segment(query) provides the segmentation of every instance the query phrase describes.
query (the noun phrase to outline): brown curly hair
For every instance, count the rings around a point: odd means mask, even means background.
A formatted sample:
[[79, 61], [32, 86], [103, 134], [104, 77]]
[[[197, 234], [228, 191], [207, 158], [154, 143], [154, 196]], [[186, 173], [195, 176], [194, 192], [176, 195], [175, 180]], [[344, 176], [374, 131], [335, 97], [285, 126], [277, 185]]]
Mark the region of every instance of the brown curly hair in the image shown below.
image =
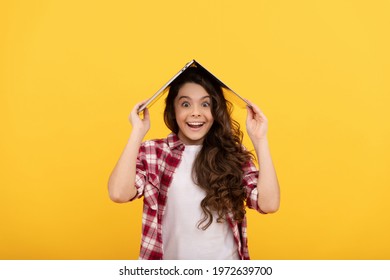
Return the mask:
[[168, 128], [174, 133], [178, 134], [179, 128], [175, 118], [174, 101], [181, 87], [186, 83], [195, 83], [200, 85], [207, 91], [211, 98], [211, 111], [214, 121], [212, 126], [204, 139], [202, 147], [195, 160], [192, 171], [194, 182], [202, 189], [206, 192], [206, 196], [201, 202], [201, 206], [204, 216], [199, 222], [198, 227], [204, 230], [208, 228], [213, 221], [213, 212], [217, 214], [217, 222], [224, 222], [227, 212], [232, 212], [235, 220], [241, 222], [245, 215], [245, 204], [246, 194], [243, 185], [243, 172], [242, 168], [245, 163], [253, 157], [251, 153], [245, 150], [242, 145], [243, 134], [241, 130], [238, 122], [231, 118], [232, 109], [232, 105], [223, 95], [222, 84], [206, 71], [197, 67], [191, 67], [184, 71], [171, 85], [166, 100], [166, 105], [164, 113], [164, 120]]

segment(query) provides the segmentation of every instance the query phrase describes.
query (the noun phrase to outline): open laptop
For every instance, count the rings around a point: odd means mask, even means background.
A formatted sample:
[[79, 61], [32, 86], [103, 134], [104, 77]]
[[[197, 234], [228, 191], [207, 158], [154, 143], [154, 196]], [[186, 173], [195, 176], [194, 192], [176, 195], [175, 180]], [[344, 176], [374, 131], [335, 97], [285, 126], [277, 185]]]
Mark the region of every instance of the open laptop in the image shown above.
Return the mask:
[[161, 96], [165, 95], [165, 93], [169, 91], [169, 87], [172, 82], [181, 75], [184, 71], [190, 67], [199, 67], [215, 79], [219, 83], [222, 88], [225, 98], [234, 104], [241, 108], [245, 108], [246, 106], [250, 106], [245, 99], [235, 92], [215, 76], [196, 61], [195, 60], [191, 60], [175, 75], [164, 85], [151, 97], [138, 109], [138, 114], [145, 109], [151, 107]]

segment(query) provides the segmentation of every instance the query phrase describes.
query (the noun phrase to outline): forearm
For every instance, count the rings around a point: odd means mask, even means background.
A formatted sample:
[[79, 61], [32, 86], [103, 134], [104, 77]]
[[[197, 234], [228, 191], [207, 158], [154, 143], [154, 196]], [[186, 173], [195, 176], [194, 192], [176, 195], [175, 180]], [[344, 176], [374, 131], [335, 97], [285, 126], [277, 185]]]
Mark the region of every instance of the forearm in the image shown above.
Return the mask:
[[258, 194], [258, 204], [261, 210], [266, 213], [270, 213], [275, 212], [278, 210], [280, 202], [280, 194], [279, 185], [275, 169], [273, 164], [268, 142], [267, 138], [259, 140], [257, 143], [254, 143], [255, 149], [257, 156], [260, 170], [259, 171], [259, 179], [257, 184]]
[[114, 201], [120, 203], [127, 202], [136, 195], [137, 191], [135, 186], [136, 166], [137, 157], [139, 150], [141, 144], [144, 136], [136, 132], [138, 131], [133, 131], [130, 136], [128, 141], [117, 163], [112, 172], [108, 182], [108, 187], [110, 198]]

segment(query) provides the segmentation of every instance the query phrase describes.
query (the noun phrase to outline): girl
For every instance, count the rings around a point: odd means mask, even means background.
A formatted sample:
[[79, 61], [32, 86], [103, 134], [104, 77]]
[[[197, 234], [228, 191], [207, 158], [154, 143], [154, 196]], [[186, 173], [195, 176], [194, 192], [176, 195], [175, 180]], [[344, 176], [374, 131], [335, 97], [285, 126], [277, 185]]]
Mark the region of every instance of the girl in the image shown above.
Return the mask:
[[137, 113], [137, 109], [145, 102], [137, 103], [129, 117], [133, 129], [127, 144], [109, 179], [108, 187], [111, 200], [120, 203], [127, 202], [143, 196], [144, 202], [141, 249], [139, 259], [249, 259], [247, 241], [246, 206], [262, 213], [272, 213], [279, 209], [279, 185], [269, 150], [267, 136], [267, 119], [258, 107], [251, 103], [247, 110], [246, 129], [255, 149], [260, 170], [258, 171], [252, 161], [253, 157], [242, 145], [242, 134], [238, 123], [231, 118], [232, 104], [225, 99], [221, 87], [212, 76], [196, 67], [190, 67], [172, 83], [167, 97], [164, 118], [166, 125], [172, 132], [167, 138], [142, 142], [150, 127], [149, 111], [145, 108], [143, 119]]

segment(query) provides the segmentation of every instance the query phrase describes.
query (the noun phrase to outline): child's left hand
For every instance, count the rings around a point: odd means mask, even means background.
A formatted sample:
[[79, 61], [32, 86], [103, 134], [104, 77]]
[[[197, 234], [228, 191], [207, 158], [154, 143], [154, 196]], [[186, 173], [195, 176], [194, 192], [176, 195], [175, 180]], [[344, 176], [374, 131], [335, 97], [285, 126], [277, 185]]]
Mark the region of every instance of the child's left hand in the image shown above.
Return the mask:
[[260, 109], [259, 107], [247, 100], [251, 107], [247, 106], [247, 114], [246, 125], [248, 134], [254, 144], [266, 139], [266, 137], [268, 129], [268, 121], [266, 117]]

